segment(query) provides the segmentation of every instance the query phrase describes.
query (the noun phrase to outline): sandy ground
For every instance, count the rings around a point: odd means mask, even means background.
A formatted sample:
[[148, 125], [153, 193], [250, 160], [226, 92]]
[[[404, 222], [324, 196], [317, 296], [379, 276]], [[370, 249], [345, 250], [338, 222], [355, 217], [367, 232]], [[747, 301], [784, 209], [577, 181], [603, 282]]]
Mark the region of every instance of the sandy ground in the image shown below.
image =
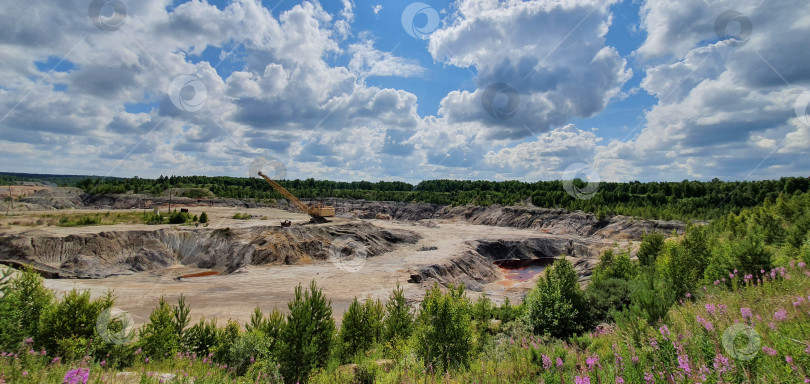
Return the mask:
[[[159, 270], [95, 280], [48, 279], [45, 284], [59, 295], [72, 289], [89, 290], [95, 298], [112, 289], [117, 298], [116, 307], [128, 312], [136, 324], [144, 323], [162, 295], [173, 305], [181, 294], [185, 296], [194, 322], [201, 317], [216, 318], [222, 323], [230, 318], [243, 323], [249, 320], [252, 310], [258, 305], [266, 312], [276, 308], [286, 312], [288, 301], [294, 296], [294, 288], [299, 284], [306, 286], [313, 280], [322, 288], [326, 297], [332, 301], [334, 316], [338, 322], [354, 297], [387, 299], [397, 282], [403, 287], [409, 300], [420, 301], [426, 286], [407, 282], [411, 271], [421, 266], [436, 264], [462, 251], [464, 241], [479, 239], [515, 239], [545, 235], [536, 231], [511, 228], [484, 226], [438, 221], [438, 227], [430, 228], [405, 222], [368, 220], [381, 227], [407, 229], [420, 233], [424, 237], [418, 243], [400, 246], [391, 252], [370, 258], [357, 268], [343, 268], [329, 261], [314, 260], [310, 264], [296, 265], [251, 266], [235, 274], [189, 278], [178, 281], [176, 277], [205, 270], [180, 266]], [[265, 225], [287, 219], [297, 222], [308, 222], [308, 216], [274, 209], [214, 208], [206, 206], [205, 210], [212, 219], [211, 227]], [[494, 301], [500, 302], [508, 295], [513, 302], [519, 301], [525, 291], [534, 284], [533, 279], [522, 283], [504, 280], [487, 284], [483, 289]], [[48, 227], [42, 228], [11, 228], [3, 231], [45, 231], [62, 235], [83, 232], [141, 229], [155, 230], [157, 226], [135, 225], [117, 225], [75, 228]], [[269, 219], [234, 220], [229, 217], [238, 212], [264, 216]], [[334, 218], [333, 222], [339, 223], [356, 220], [347, 218]], [[419, 251], [421, 247], [436, 246], [437, 250]], [[191, 214], [198, 214], [201, 209], [192, 207]], [[477, 297], [480, 293], [470, 292], [470, 297]]]

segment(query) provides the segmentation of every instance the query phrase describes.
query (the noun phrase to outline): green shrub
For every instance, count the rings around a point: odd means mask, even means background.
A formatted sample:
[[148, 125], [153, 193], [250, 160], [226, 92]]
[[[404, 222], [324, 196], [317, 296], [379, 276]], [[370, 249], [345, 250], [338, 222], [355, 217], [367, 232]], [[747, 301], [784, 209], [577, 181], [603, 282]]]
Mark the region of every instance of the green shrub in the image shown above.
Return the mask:
[[246, 332], [238, 336], [230, 346], [227, 354], [224, 360], [227, 365], [233, 368], [238, 375], [244, 375], [252, 364], [257, 360], [266, 360], [271, 359], [271, 351], [272, 341], [267, 335], [255, 329]]
[[102, 312], [113, 307], [114, 299], [110, 292], [95, 300], [90, 300], [90, 291], [79, 292], [74, 289], [64, 295], [63, 299], [43, 313], [40, 320], [40, 329], [41, 341], [46, 350], [65, 359], [75, 359], [83, 357], [87, 343], [91, 339], [102, 341], [96, 331], [96, 326], [98, 319]]
[[208, 215], [204, 212], [202, 212], [199, 217], [199, 223], [203, 223], [203, 224], [208, 222]]
[[371, 360], [365, 360], [356, 366], [355, 372], [354, 383], [359, 384], [373, 384], [376, 382], [376, 378], [379, 368], [375, 362]]
[[627, 307], [630, 303], [630, 284], [628, 280], [613, 278], [609, 278], [596, 281], [592, 281], [585, 290], [585, 299], [590, 309], [591, 324], [596, 324], [603, 322], [612, 321], [612, 311], [620, 311]]
[[473, 347], [472, 340], [471, 304], [465, 294], [463, 285], [456, 287], [450, 286], [447, 293], [443, 293], [436, 283], [432, 288], [427, 291], [421, 304], [416, 326], [415, 337], [417, 356], [422, 359], [426, 367], [440, 370], [468, 367], [471, 353]]
[[41, 315], [49, 310], [53, 304], [54, 298], [53, 292], [44, 287], [44, 280], [30, 268], [26, 268], [19, 274], [8, 282], [4, 295], [0, 301], [0, 346], [4, 350], [15, 350], [24, 339], [33, 337], [37, 345], [41, 345], [39, 324]]
[[172, 224], [182, 224], [191, 221], [191, 217], [189, 213], [180, 211], [174, 211], [169, 217], [169, 223]]
[[331, 301], [326, 299], [313, 280], [307, 290], [303, 291], [300, 283], [295, 290], [295, 298], [288, 303], [289, 312], [287, 316], [287, 322], [281, 333], [281, 344], [279, 360], [282, 366], [282, 374], [286, 383], [306, 382], [310, 373], [316, 369], [324, 367], [329, 357], [335, 330], [335, 326], [332, 314]]

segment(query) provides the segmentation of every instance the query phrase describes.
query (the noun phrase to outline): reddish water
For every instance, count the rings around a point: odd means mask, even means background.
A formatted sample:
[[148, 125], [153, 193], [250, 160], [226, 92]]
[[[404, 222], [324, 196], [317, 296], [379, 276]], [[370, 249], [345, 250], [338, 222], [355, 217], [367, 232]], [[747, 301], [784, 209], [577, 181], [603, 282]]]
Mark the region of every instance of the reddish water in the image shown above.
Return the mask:
[[506, 280], [518, 282], [525, 282], [530, 280], [536, 276], [544, 270], [546, 266], [550, 265], [555, 260], [552, 258], [542, 259], [520, 259], [498, 260], [494, 261], [494, 264], [498, 266], [504, 275]]

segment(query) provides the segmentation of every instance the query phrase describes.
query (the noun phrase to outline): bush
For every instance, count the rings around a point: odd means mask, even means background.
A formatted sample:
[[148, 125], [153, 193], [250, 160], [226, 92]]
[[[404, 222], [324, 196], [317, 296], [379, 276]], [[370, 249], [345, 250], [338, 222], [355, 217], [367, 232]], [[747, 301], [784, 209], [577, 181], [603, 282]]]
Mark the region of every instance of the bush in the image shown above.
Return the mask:
[[230, 346], [227, 354], [224, 360], [228, 367], [232, 367], [239, 376], [244, 375], [255, 361], [260, 360], [271, 360], [271, 351], [272, 341], [267, 335], [255, 329], [246, 332], [238, 336]]
[[86, 352], [88, 340], [103, 340], [96, 332], [97, 321], [102, 312], [113, 307], [114, 299], [109, 291], [105, 296], [91, 301], [89, 291], [79, 292], [75, 290], [66, 293], [62, 300], [44, 312], [40, 320], [40, 334], [42, 345], [57, 356], [70, 360], [81, 358]]
[[450, 286], [447, 293], [443, 293], [436, 283], [432, 288], [428, 290], [420, 307], [415, 334], [417, 356], [423, 360], [426, 367], [442, 370], [468, 367], [472, 346], [472, 331], [471, 312], [469, 300], [465, 295], [463, 285], [456, 287]]
[[18, 275], [9, 281], [3, 296], [0, 300], [0, 346], [4, 350], [15, 350], [24, 339], [33, 338], [40, 346], [40, 318], [42, 314], [49, 310], [53, 304], [54, 296], [52, 292], [44, 287], [44, 280], [30, 268], [26, 268]]
[[208, 217], [206, 213], [204, 212], [202, 212], [199, 217], [199, 223], [203, 223], [203, 224], [208, 222]]
[[180, 212], [176, 211], [172, 213], [171, 214], [169, 218], [169, 223], [172, 224], [182, 224], [191, 221], [191, 217], [189, 213], [185, 212]]
[[331, 302], [326, 299], [313, 280], [306, 291], [302, 291], [301, 284], [295, 288], [295, 298], [288, 303], [289, 312], [287, 316], [287, 322], [281, 333], [282, 344], [280, 350], [279, 360], [282, 366], [282, 374], [286, 382], [291, 383], [306, 382], [310, 373], [314, 370], [325, 366], [328, 359], [335, 329], [335, 325], [332, 316]]

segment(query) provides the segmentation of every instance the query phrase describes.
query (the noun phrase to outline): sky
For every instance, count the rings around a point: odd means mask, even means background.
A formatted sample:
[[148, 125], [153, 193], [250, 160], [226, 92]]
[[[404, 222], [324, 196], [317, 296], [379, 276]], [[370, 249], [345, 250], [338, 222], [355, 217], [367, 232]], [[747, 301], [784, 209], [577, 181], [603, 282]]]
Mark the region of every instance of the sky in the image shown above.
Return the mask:
[[260, 168], [277, 178], [422, 181], [432, 179], [549, 180], [582, 173], [603, 181], [755, 180], [810, 175], [810, 4], [805, 0], [466, 0], [444, 1], [337, 0], [309, 1], [275, 0], [195, 1], [145, 0], [35, 0], [16, 2], [5, 0], [0, 21], [0, 171], [111, 176], [208, 175], [248, 176]]

